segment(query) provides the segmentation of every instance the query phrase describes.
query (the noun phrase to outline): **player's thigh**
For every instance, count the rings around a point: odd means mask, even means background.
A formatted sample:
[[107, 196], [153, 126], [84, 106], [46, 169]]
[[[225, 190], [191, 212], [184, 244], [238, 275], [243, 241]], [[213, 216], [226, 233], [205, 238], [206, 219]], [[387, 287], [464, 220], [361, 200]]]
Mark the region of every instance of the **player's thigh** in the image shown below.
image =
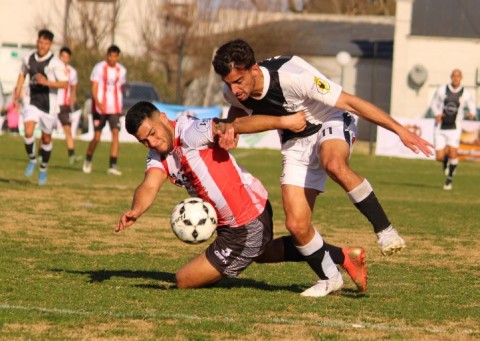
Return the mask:
[[208, 260], [204, 252], [200, 254], [192, 260], [183, 266], [176, 274], [176, 283], [178, 288], [197, 288], [212, 284], [223, 278], [220, 272], [212, 266], [212, 265]]
[[324, 141], [319, 145], [317, 151], [322, 167], [328, 171], [336, 170], [334, 168], [340, 167], [348, 165], [348, 161], [350, 156], [350, 147], [345, 140], [335, 138]]

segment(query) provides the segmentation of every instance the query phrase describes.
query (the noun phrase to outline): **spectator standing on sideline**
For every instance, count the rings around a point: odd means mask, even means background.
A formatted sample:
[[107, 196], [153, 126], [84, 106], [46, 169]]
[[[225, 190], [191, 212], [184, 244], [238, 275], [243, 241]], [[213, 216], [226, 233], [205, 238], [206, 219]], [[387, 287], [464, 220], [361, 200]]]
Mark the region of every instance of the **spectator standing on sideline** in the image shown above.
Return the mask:
[[49, 30], [43, 29], [38, 32], [37, 46], [37, 50], [27, 55], [24, 59], [12, 100], [17, 101], [21, 98], [22, 88], [26, 77], [29, 76], [30, 82], [30, 99], [29, 104], [26, 104], [23, 111], [23, 119], [25, 132], [24, 141], [29, 161], [24, 173], [28, 177], [32, 176], [37, 163], [34, 144], [35, 144], [34, 130], [37, 122], [42, 132], [41, 137], [41, 145], [39, 153], [41, 158], [41, 162], [39, 170], [38, 185], [45, 185], [47, 182], [47, 166], [50, 158], [53, 145], [51, 136], [57, 125], [57, 116], [59, 111], [59, 107], [57, 101], [57, 89], [68, 87], [68, 80], [64, 64], [50, 50], [55, 35]]
[[[407, 246], [390, 222], [367, 180], [356, 173], [350, 168], [348, 162], [355, 137], [356, 127], [355, 120], [350, 112], [354, 113], [397, 134], [405, 145], [418, 154], [419, 150], [428, 155], [432, 153], [428, 147], [432, 145], [406, 129], [378, 107], [353, 95], [344, 92], [341, 87], [328, 79], [311, 65], [297, 56], [282, 56], [271, 58], [257, 64], [255, 58], [253, 49], [245, 41], [238, 39], [226, 43], [217, 50], [212, 63], [216, 73], [220, 75], [225, 84], [224, 93], [226, 99], [231, 105], [228, 118], [235, 119], [236, 124], [244, 123], [255, 129], [250, 120], [257, 114], [272, 115], [281, 117], [299, 111], [305, 111], [307, 121], [305, 130], [296, 132], [286, 129], [280, 131], [283, 157], [283, 170], [281, 178], [283, 203], [286, 216], [286, 226], [294, 238], [296, 246], [312, 269], [321, 277], [315, 266], [321, 261], [322, 240], [319, 233], [312, 225], [312, 212], [317, 195], [324, 191], [327, 174], [346, 191], [350, 200], [373, 225], [383, 255], [391, 255]], [[226, 149], [236, 145], [237, 139], [231, 130], [219, 141]], [[315, 290], [316, 284], [310, 289]]]
[[[172, 183], [183, 187], [193, 196], [197, 196], [214, 205], [218, 218], [217, 237], [206, 251], [182, 267], [176, 274], [177, 288], [196, 288], [214, 283], [226, 276], [236, 276], [254, 261], [264, 263], [287, 261], [304, 261], [302, 257], [294, 246], [291, 236], [276, 239], [272, 242], [273, 234], [272, 210], [268, 200], [268, 194], [259, 180], [238, 165], [231, 154], [218, 146], [215, 142], [217, 131], [225, 129], [224, 123], [214, 119], [201, 120], [188, 116], [180, 116], [176, 121], [171, 121], [150, 102], [138, 102], [126, 114], [126, 130], [150, 150], [144, 179], [135, 191], [131, 208], [123, 213], [115, 229], [118, 232], [131, 225], [151, 206], [162, 186], [169, 178]], [[323, 275], [322, 286], [318, 286], [315, 291], [310, 291], [303, 296], [321, 297], [341, 289], [343, 282], [342, 277], [335, 264], [341, 264], [347, 271], [361, 291], [366, 291], [367, 279], [363, 248], [339, 248], [325, 243], [326, 250], [321, 261], [316, 266]], [[268, 129], [297, 126], [299, 121], [301, 130], [305, 125], [305, 118], [298, 113], [278, 120], [272, 116], [256, 117], [256, 124]]]
[[95, 65], [90, 76], [92, 100], [92, 110], [94, 129], [94, 136], [88, 146], [85, 160], [83, 166], [83, 173], [91, 173], [93, 155], [97, 145], [99, 143], [102, 131], [108, 121], [111, 132], [111, 143], [109, 165], [107, 174], [119, 176], [122, 174], [117, 168], [117, 162], [119, 149], [120, 116], [122, 111], [123, 99], [121, 90], [126, 81], [127, 69], [118, 62], [120, 58], [120, 51], [119, 47], [115, 45], [111, 45], [107, 50], [106, 60], [100, 62]]
[[72, 53], [69, 47], [61, 47], [59, 54], [59, 59], [65, 64], [68, 80], [68, 87], [59, 89], [58, 92], [58, 100], [60, 107], [60, 112], [58, 116], [63, 128], [64, 132], [68, 155], [68, 161], [71, 166], [83, 158], [79, 155], [75, 155], [74, 140], [72, 136], [71, 123], [71, 114], [74, 109], [76, 101], [78, 78], [76, 69], [71, 66], [70, 64]]
[[[432, 112], [435, 117], [435, 130], [434, 137], [436, 160], [442, 162], [443, 170], [447, 178], [443, 187], [444, 190], [452, 190], [453, 178], [459, 162], [457, 152], [460, 144], [461, 130], [461, 124], [465, 115], [472, 120], [476, 117], [476, 105], [470, 92], [461, 85], [462, 77], [462, 72], [458, 69], [454, 69], [451, 73], [451, 83], [440, 86], [435, 93], [430, 106]], [[468, 110], [465, 114], [466, 109]]]

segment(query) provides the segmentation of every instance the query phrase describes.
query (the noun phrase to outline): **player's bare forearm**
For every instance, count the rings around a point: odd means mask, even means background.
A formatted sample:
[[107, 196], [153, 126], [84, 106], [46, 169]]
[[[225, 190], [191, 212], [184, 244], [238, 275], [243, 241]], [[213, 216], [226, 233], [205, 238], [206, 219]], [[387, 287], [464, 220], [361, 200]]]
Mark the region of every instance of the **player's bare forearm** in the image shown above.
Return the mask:
[[434, 155], [430, 148], [433, 148], [433, 145], [410, 131], [377, 106], [358, 97], [342, 92], [337, 102], [336, 107], [340, 109], [352, 112], [365, 119], [375, 124], [393, 132], [398, 135], [404, 145], [415, 153], [422, 152], [424, 155], [429, 156]]
[[299, 112], [297, 113], [285, 116], [257, 115], [237, 117], [234, 119], [214, 119], [215, 128], [214, 131], [223, 133], [224, 135], [228, 128], [233, 128], [235, 133], [240, 134], [246, 134], [278, 129], [288, 129], [297, 132], [302, 131], [306, 126], [306, 121], [304, 112]]

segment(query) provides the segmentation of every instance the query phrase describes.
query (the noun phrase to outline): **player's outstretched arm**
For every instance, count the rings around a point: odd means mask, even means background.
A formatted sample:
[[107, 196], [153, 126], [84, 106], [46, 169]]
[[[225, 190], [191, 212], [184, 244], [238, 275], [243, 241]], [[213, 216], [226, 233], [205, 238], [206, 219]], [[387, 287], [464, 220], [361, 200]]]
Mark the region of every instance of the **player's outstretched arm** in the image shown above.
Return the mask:
[[306, 126], [306, 118], [305, 113], [302, 111], [290, 115], [282, 116], [262, 115], [242, 116], [234, 118], [222, 119], [214, 119], [213, 123], [215, 126], [213, 130], [219, 138], [219, 145], [224, 149], [228, 150], [236, 147], [238, 142], [238, 134], [244, 134], [268, 131], [268, 130], [287, 129], [295, 132], [299, 132], [304, 130]]
[[141, 184], [136, 189], [133, 197], [131, 209], [123, 213], [115, 228], [115, 232], [119, 232], [127, 227], [133, 225], [140, 216], [151, 206], [167, 177], [165, 173], [156, 169], [150, 169], [145, 175], [145, 177]]
[[406, 128], [381, 109], [373, 104], [362, 99], [356, 96], [351, 95], [345, 92], [342, 92], [335, 106], [337, 108], [354, 113], [363, 118], [373, 123], [391, 131], [399, 136], [403, 144], [417, 154], [421, 152], [427, 156], [433, 155], [431, 148], [435, 147], [431, 143], [423, 139]]

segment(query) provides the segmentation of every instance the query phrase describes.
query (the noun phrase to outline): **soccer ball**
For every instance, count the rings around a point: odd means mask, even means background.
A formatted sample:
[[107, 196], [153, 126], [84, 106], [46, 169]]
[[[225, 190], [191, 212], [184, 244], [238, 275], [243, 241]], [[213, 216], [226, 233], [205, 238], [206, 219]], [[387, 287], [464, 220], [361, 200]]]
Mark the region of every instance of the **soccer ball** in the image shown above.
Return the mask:
[[171, 217], [171, 226], [174, 233], [179, 239], [187, 243], [195, 244], [203, 242], [209, 239], [215, 230], [217, 225], [217, 216], [215, 210], [211, 204], [199, 198], [186, 198], [174, 207]]

